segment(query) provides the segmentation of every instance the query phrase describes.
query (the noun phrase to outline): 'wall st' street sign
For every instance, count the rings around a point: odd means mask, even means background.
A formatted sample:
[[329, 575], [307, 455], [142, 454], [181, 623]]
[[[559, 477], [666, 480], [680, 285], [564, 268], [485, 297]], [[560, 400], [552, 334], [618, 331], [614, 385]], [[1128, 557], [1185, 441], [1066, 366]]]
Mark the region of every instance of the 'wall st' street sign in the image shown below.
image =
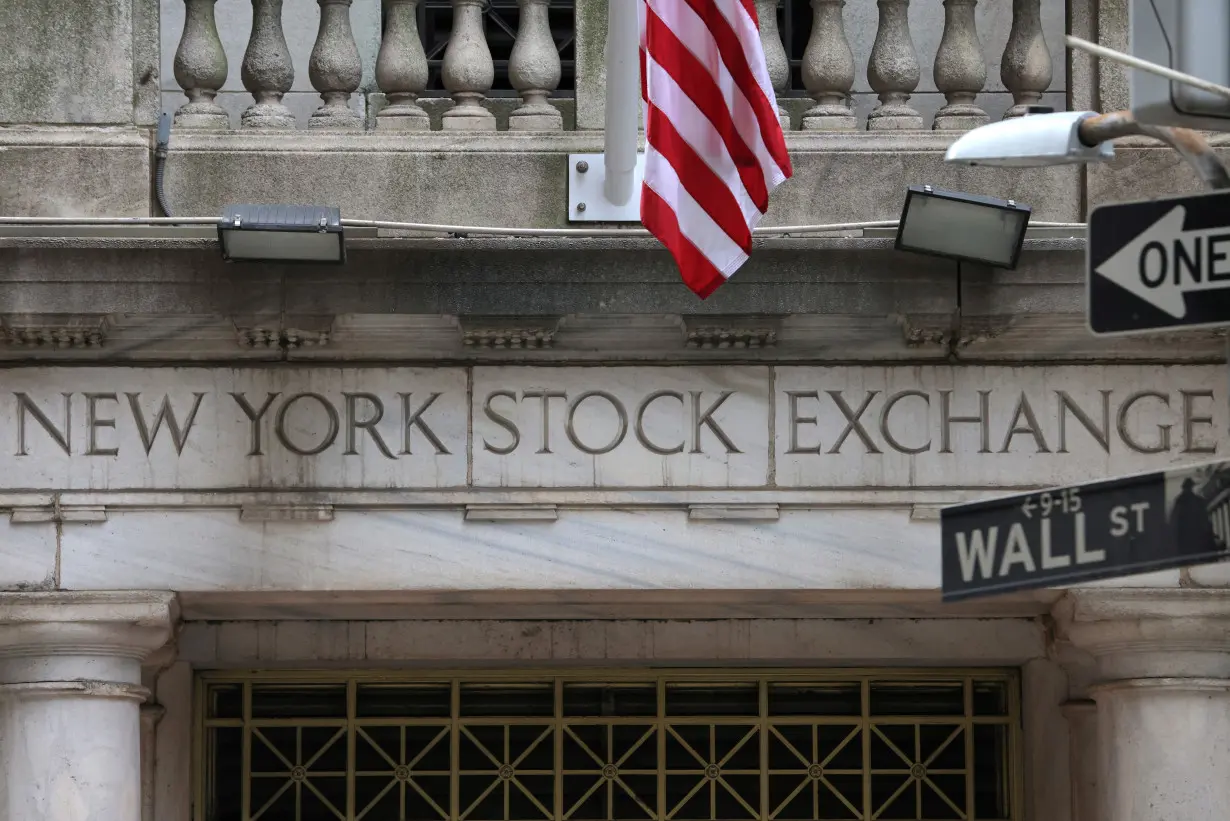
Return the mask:
[[1094, 209], [1089, 216], [1087, 251], [1087, 294], [1089, 327], [1095, 335], [1119, 335], [1171, 329], [1230, 325], [1230, 192], [1214, 192], [1201, 195], [1105, 205]]
[[942, 600], [957, 601], [991, 594], [1065, 585], [1230, 559], [1230, 460], [948, 507], [941, 511], [942, 539]]

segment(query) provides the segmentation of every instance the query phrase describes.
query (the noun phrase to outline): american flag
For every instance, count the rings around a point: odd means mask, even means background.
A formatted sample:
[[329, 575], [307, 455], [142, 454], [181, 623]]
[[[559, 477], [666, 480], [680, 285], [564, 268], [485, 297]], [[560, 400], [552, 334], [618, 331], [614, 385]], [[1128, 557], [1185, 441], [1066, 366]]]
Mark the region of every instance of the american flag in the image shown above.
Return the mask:
[[793, 173], [761, 44], [753, 0], [633, 0], [638, 3], [642, 96], [645, 106], [647, 145], [641, 203], [641, 222], [672, 253], [686, 286], [705, 299], [749, 258], [753, 230], [767, 208], [769, 194]]

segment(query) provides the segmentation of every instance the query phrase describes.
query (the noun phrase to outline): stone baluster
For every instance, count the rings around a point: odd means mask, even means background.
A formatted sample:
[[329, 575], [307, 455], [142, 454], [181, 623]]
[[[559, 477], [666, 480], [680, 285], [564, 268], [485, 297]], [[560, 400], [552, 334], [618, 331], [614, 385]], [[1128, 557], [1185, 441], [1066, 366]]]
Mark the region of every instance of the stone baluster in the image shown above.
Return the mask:
[[382, 40], [375, 68], [375, 75], [379, 87], [386, 95], [388, 105], [379, 112], [376, 122], [377, 129], [410, 130], [426, 130], [430, 128], [428, 115], [417, 102], [418, 96], [425, 90], [428, 78], [428, 67], [417, 26], [417, 8], [420, 0], [386, 0], [386, 14]]
[[[771, 84], [780, 102], [782, 92], [787, 89], [790, 78], [790, 69], [787, 56], [777, 24], [777, 12], [778, 0], [756, 0], [755, 8], [757, 13], [761, 43]], [[785, 131], [790, 129], [790, 117], [780, 103], [777, 108], [781, 126]]]
[[550, 27], [548, 15], [549, 0], [518, 0], [520, 15], [515, 43], [510, 56], [509, 69], [511, 83], [521, 96], [522, 104], [509, 115], [509, 130], [557, 131], [562, 129], [562, 118], [559, 111], [547, 101], [551, 92], [557, 88], [561, 78], [561, 66], [559, 56]]
[[988, 123], [989, 117], [975, 102], [977, 94], [982, 91], [986, 80], [986, 63], [976, 29], [975, 12], [976, 0], [944, 0], [945, 20], [943, 34], [934, 62], [934, 78], [937, 89], [944, 93], [947, 104], [937, 112], [933, 125], [935, 130], [968, 130]]
[[803, 130], [850, 130], [856, 127], [856, 117], [848, 104], [855, 75], [854, 59], [844, 28], [843, 14], [844, 0], [812, 0], [813, 24], [802, 62], [802, 76], [805, 87], [816, 103], [803, 114], [802, 124]]
[[920, 79], [920, 68], [909, 28], [908, 17], [909, 0], [878, 0], [879, 16], [878, 29], [871, 53], [867, 71], [869, 83], [878, 95], [880, 103], [869, 115], [868, 130], [894, 130], [919, 129], [923, 127], [921, 114], [909, 105], [909, 100]]
[[245, 110], [241, 117], [241, 126], [249, 128], [294, 128], [296, 119], [282, 101], [285, 94], [291, 90], [294, 78], [294, 68], [284, 35], [282, 20], [282, 0], [252, 0], [253, 18], [251, 34], [241, 67], [243, 85], [253, 95], [254, 103]]
[[217, 30], [214, 13], [215, 0], [185, 0], [184, 28], [174, 59], [174, 75], [189, 101], [177, 110], [173, 121], [176, 126], [185, 128], [226, 129], [230, 124], [228, 114], [216, 101], [217, 94], [226, 81], [228, 73], [228, 62]]
[[362, 75], [362, 64], [351, 27], [349, 13], [351, 0], [317, 0], [321, 13], [318, 33], [309, 61], [309, 77], [314, 88], [320, 93], [323, 103], [312, 115], [308, 124], [314, 128], [362, 128], [364, 118], [349, 107], [350, 96], [358, 89]]
[[1040, 13], [1040, 0], [1013, 0], [1013, 13], [1011, 29], [1001, 62], [1001, 79], [1006, 89], [1012, 93], [1014, 104], [1004, 115], [1005, 119], [1024, 115], [1028, 106], [1037, 104], [1049, 86], [1052, 78], [1052, 59], [1043, 34]]
[[456, 104], [442, 115], [442, 129], [453, 131], [480, 130], [485, 131], [496, 130], [495, 116], [482, 105], [494, 81], [494, 63], [484, 34], [484, 10], [487, 0], [452, 0], [453, 14], [452, 26], [443, 61], [442, 72], [443, 83]]

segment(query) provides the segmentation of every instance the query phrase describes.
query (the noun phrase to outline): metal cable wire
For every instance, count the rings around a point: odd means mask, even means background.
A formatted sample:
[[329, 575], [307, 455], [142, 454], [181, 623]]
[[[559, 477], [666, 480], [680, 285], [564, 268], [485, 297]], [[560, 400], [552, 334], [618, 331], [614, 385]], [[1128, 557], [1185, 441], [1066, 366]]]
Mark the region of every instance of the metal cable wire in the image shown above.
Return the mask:
[[[363, 228], [434, 233], [457, 236], [478, 235], [520, 237], [571, 237], [576, 238], [651, 237], [645, 228], [532, 228], [454, 225], [376, 220], [342, 219], [343, 227]], [[0, 217], [0, 226], [77, 226], [86, 227], [109, 226], [217, 225], [218, 217], [91, 217]], [[870, 229], [897, 228], [899, 220], [888, 220], [823, 224], [757, 227], [754, 233], [758, 236], [813, 234]], [[1084, 230], [1087, 223], [1031, 221], [1031, 227]]]

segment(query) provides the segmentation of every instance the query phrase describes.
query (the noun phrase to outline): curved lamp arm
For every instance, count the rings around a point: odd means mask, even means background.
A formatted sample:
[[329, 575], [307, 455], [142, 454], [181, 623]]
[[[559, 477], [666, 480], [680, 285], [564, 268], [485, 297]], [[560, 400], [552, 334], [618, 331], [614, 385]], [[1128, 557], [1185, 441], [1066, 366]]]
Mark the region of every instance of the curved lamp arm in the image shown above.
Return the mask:
[[1091, 146], [1123, 136], [1142, 135], [1154, 138], [1170, 146], [1182, 156], [1206, 185], [1213, 189], [1230, 189], [1230, 174], [1200, 132], [1184, 128], [1157, 126], [1138, 123], [1131, 111], [1120, 111], [1093, 116], [1082, 121], [1078, 128], [1078, 134], [1084, 145]]

